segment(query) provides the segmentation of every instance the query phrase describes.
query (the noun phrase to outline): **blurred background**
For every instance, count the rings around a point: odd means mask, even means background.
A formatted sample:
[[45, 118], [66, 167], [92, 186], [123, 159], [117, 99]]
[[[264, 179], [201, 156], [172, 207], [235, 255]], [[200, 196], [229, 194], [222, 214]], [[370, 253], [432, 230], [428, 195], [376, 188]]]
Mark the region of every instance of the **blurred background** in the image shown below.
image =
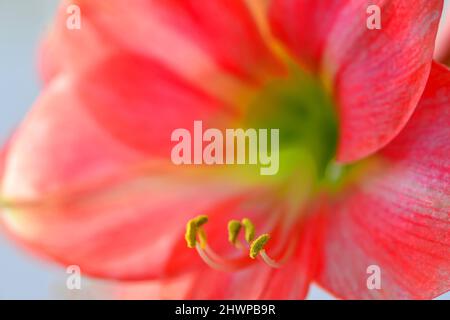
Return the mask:
[[[39, 93], [40, 85], [36, 70], [36, 51], [40, 39], [55, 12], [58, 2], [57, 0], [0, 0], [0, 94], [1, 98], [0, 117], [0, 143], [2, 143], [12, 130], [21, 120]], [[0, 299], [39, 299], [94, 298], [103, 296], [92, 292], [98, 289], [102, 291], [106, 288], [98, 283], [87, 287], [83, 281], [83, 288], [80, 293], [68, 292], [65, 285], [67, 277], [66, 271], [57, 266], [45, 263], [27, 254], [9, 241], [0, 232]], [[313, 287], [309, 295], [309, 299], [332, 299], [332, 297], [317, 287]], [[450, 292], [440, 297], [440, 299], [450, 300]], [[446, 0], [448, 5], [450, 0]]]

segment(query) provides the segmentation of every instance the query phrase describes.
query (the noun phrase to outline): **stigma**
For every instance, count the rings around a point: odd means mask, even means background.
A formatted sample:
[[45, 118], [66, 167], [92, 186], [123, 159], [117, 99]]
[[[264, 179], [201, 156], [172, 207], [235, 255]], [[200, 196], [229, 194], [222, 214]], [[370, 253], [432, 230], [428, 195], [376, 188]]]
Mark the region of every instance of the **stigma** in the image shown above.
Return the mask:
[[[256, 237], [256, 230], [255, 226], [251, 220], [245, 217], [241, 221], [237, 220], [230, 220], [227, 227], [228, 231], [228, 242], [237, 249], [239, 254], [232, 257], [224, 257], [214, 251], [207, 243], [207, 236], [204, 227], [209, 221], [208, 215], [200, 215], [188, 221], [186, 225], [185, 239], [188, 248], [196, 249], [201, 259], [212, 268], [217, 270], [230, 272], [239, 270], [252, 265], [258, 259], [270, 267], [275, 268], [280, 268], [283, 264], [276, 261], [269, 256], [265, 248], [271, 238], [269, 233], [262, 234]], [[240, 237], [242, 231], [244, 234]]]

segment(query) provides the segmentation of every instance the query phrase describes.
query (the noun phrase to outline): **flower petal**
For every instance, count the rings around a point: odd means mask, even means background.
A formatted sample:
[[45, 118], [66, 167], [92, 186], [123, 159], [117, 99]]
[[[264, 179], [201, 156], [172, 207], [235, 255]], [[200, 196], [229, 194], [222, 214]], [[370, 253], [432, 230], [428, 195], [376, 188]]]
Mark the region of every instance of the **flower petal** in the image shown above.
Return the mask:
[[[2, 218], [12, 233], [36, 251], [66, 264], [78, 264], [86, 274], [123, 279], [146, 279], [162, 276], [167, 268], [177, 239], [182, 239], [185, 222], [193, 216], [247, 192], [255, 186], [220, 170], [190, 169], [173, 165], [170, 160], [171, 130], [178, 128], [190, 128], [194, 119], [204, 120], [206, 127], [215, 116], [220, 122], [231, 118], [221, 103], [194, 88], [164, 68], [145, 58], [119, 54], [110, 58], [85, 74], [61, 75], [51, 81], [24, 122], [13, 137], [6, 161], [1, 193], [7, 207]], [[180, 264], [178, 269], [171, 267], [173, 274], [187, 267]]]
[[1, 182], [3, 177], [4, 171], [5, 162], [7, 153], [7, 148], [8, 144], [7, 144], [1, 148], [0, 151], [0, 182]]
[[96, 56], [101, 55], [112, 47], [157, 59], [200, 86], [223, 86], [230, 82], [240, 82], [259, 83], [267, 74], [280, 71], [280, 65], [266, 45], [251, 13], [244, 1], [217, 1], [199, 2], [194, 0], [182, 1], [171, 0], [167, 1], [156, 1], [138, 0], [131, 2], [124, 0], [98, 1], [78, 0], [73, 2], [81, 8], [83, 26], [81, 30], [66, 30], [65, 25], [67, 2], [63, 5], [57, 22], [43, 50], [43, 60], [47, 61], [46, 65], [51, 65], [56, 60], [70, 68], [85, 59], [81, 53], [97, 47], [101, 50], [93, 50]]
[[54, 78], [63, 72], [70, 73], [76, 73], [83, 72], [109, 55], [114, 52], [122, 51], [120, 47], [106, 35], [100, 32], [94, 24], [88, 19], [84, 17], [84, 11], [80, 11], [81, 17], [81, 28], [73, 30], [67, 28], [66, 24], [69, 17], [67, 11], [75, 1], [63, 0], [59, 7], [54, 21], [48, 32], [43, 39], [40, 48], [38, 58], [38, 65], [41, 76], [45, 83], [49, 83]]
[[9, 209], [5, 209], [2, 218], [15, 239], [22, 243], [34, 252], [65, 265], [78, 265], [84, 274], [96, 277], [129, 280], [161, 279], [166, 276], [195, 269], [202, 262], [193, 260], [195, 256], [193, 251], [189, 251], [191, 263], [187, 264], [172, 264], [179, 253], [174, 251], [180, 243], [184, 243], [184, 249], [188, 250], [183, 240], [185, 223], [197, 214], [214, 212], [214, 208], [235, 197], [242, 196], [246, 188], [211, 178], [207, 181], [198, 178], [184, 179], [180, 182], [180, 173], [157, 176], [136, 178], [87, 195], [69, 198], [48, 204], [24, 205]]
[[53, 81], [36, 103], [34, 108], [18, 131], [12, 143], [4, 185], [4, 195], [15, 198], [33, 199], [36, 193], [39, 198], [43, 194], [55, 192], [85, 183], [88, 184], [105, 176], [113, 176], [120, 171], [153, 160], [169, 161], [172, 146], [171, 133], [176, 128], [191, 128], [194, 120], [202, 120], [207, 125], [217, 118], [214, 122], [230, 120], [229, 111], [225, 105], [192, 87], [164, 68], [147, 59], [126, 54], [109, 57], [89, 72], [76, 77], [63, 76]]
[[274, 0], [270, 13], [272, 26], [275, 33], [293, 53], [301, 63], [318, 72], [325, 83], [331, 89], [336, 101], [340, 119], [340, 137], [337, 156], [338, 161], [347, 162], [357, 160], [375, 152], [392, 140], [404, 126], [410, 117], [422, 94], [430, 71], [436, 33], [442, 6], [442, 0], [417, 0], [412, 7], [409, 0], [380, 0], [370, 2], [381, 7], [382, 30], [369, 30], [366, 21], [369, 16], [366, 12], [368, 5], [367, 1], [352, 0], [344, 2], [336, 0], [324, 2], [312, 0]]
[[196, 272], [189, 272], [181, 276], [160, 280], [133, 282], [124, 282], [102, 285], [103, 290], [105, 293], [104, 299], [133, 300], [146, 300], [173, 299], [180, 300], [185, 299], [189, 291], [194, 285]]
[[[376, 157], [382, 166], [349, 192], [344, 201], [339, 201], [330, 211], [327, 219], [321, 256], [321, 267], [318, 280], [326, 289], [343, 298], [374, 298], [403, 299], [432, 298], [450, 290], [450, 145], [450, 116], [448, 102], [450, 98], [450, 71], [441, 66], [434, 64], [429, 83], [419, 106], [408, 125], [397, 138], [379, 153]], [[369, 290], [366, 284], [370, 275], [366, 271], [370, 265], [377, 265], [381, 270], [381, 290]]]
[[324, 49], [331, 31], [334, 23], [339, 13], [346, 4], [343, 4], [341, 0], [322, 1], [306, 0], [273, 0], [269, 12], [269, 17], [274, 34], [286, 45], [305, 67], [309, 67], [312, 71], [319, 71]]

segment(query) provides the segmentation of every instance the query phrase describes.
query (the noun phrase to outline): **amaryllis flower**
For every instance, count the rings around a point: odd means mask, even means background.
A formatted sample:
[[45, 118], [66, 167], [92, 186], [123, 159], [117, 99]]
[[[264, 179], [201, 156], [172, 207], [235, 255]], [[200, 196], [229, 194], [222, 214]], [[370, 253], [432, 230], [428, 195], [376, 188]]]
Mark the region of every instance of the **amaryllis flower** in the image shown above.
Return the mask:
[[[79, 265], [84, 275], [124, 281], [144, 281], [140, 290], [144, 298], [304, 298], [313, 281], [340, 298], [434, 298], [450, 289], [450, 71], [432, 60], [443, 1], [437, 0], [370, 0], [381, 9], [381, 29], [367, 28], [369, 1], [315, 0], [230, 1], [170, 0], [81, 0], [71, 2], [81, 7], [81, 30], [66, 29], [68, 2], [64, 2], [40, 52], [40, 65], [45, 84], [42, 93], [3, 151], [1, 182], [2, 222], [11, 237], [43, 257], [68, 265]], [[261, 176], [255, 165], [174, 165], [171, 160], [171, 133], [178, 128], [191, 128], [195, 120], [201, 120], [205, 128], [276, 128], [280, 130], [280, 170], [275, 176]], [[380, 269], [381, 287], [373, 288], [367, 284], [373, 266]]]

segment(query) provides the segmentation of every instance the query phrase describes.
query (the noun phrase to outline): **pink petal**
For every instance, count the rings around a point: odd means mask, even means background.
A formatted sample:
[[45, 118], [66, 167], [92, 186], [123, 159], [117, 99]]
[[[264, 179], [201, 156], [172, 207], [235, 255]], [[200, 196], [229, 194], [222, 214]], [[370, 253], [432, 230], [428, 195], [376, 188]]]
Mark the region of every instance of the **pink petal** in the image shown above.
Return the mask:
[[[65, 266], [77, 264], [84, 274], [96, 277], [129, 280], [160, 279], [168, 275], [177, 274], [198, 268], [202, 262], [194, 260], [195, 252], [187, 249], [183, 237], [186, 221], [200, 213], [214, 213], [214, 208], [227, 201], [244, 194], [245, 188], [213, 179], [202, 181], [185, 179], [179, 183], [180, 173], [149, 177], [140, 177], [111, 186], [107, 189], [76, 197], [60, 199], [56, 202], [24, 206], [5, 212], [4, 222], [14, 238], [37, 254], [56, 261]], [[180, 257], [183, 253], [189, 256], [190, 264], [174, 264]], [[182, 243], [185, 252], [174, 252]]]
[[235, 108], [209, 96], [187, 81], [175, 75], [170, 71], [153, 61], [143, 57], [126, 54], [121, 54], [108, 59], [86, 74], [74, 89], [83, 103], [83, 107], [118, 140], [153, 156], [169, 157], [173, 145], [170, 141], [171, 133], [178, 128], [192, 129], [194, 121], [201, 120], [205, 128], [210, 127], [219, 128], [238, 118], [239, 112]]
[[29, 199], [84, 184], [88, 185], [107, 176], [122, 175], [129, 172], [131, 167], [142, 166], [143, 162], [156, 161], [168, 161], [173, 144], [170, 140], [171, 132], [177, 128], [191, 128], [194, 120], [203, 120], [206, 126], [215, 118], [215, 122], [230, 120], [229, 111], [226, 106], [193, 88], [170, 72], [147, 59], [128, 55], [118, 55], [105, 60], [92, 71], [76, 76], [63, 76], [53, 81], [36, 103], [36, 105], [17, 133], [12, 143], [5, 180], [6, 196]]
[[2, 178], [4, 173], [4, 169], [7, 152], [7, 144], [0, 149], [0, 181], [2, 181]]
[[[345, 200], [334, 203], [327, 218], [320, 269], [318, 280], [324, 287], [339, 296], [345, 298], [430, 299], [450, 290], [450, 144], [450, 115], [448, 105], [450, 97], [450, 71], [436, 64], [433, 67], [429, 83], [419, 106], [409, 123], [399, 136], [376, 156], [381, 163], [379, 168], [353, 189], [349, 190]], [[369, 290], [365, 284], [369, 275], [365, 272], [370, 265], [378, 265], [381, 269], [381, 290]]]
[[323, 2], [312, 0], [275, 0], [270, 11], [271, 23], [275, 33], [285, 44], [301, 63], [318, 72], [326, 87], [331, 89], [337, 105], [340, 118], [340, 136], [337, 159], [344, 162], [358, 160], [378, 150], [392, 140], [405, 125], [416, 106], [423, 92], [429, 74], [438, 24], [442, 6], [442, 0], [425, 0], [415, 1], [412, 7], [410, 0], [378, 0], [370, 3], [380, 5], [382, 16], [382, 30], [369, 30], [366, 25], [368, 2], [356, 0], [343, 2], [338, 0]]
[[81, 53], [97, 47], [101, 50], [92, 50], [96, 57], [113, 48], [129, 51], [158, 59], [188, 78], [209, 77], [210, 81], [216, 80], [214, 74], [224, 72], [248, 82], [259, 82], [266, 74], [280, 71], [280, 65], [265, 44], [252, 14], [244, 1], [217, 1], [199, 2], [194, 0], [182, 1], [156, 1], [138, 0], [131, 2], [125, 0], [95, 1], [79, 0], [74, 2], [81, 8], [83, 25], [80, 31], [63, 30], [67, 14], [63, 11], [67, 6], [67, 2], [63, 5], [57, 22], [43, 50], [44, 59], [50, 67], [55, 59], [68, 67], [76, 65], [85, 59]]
[[195, 284], [194, 284], [196, 272], [190, 272], [180, 276], [161, 280], [134, 282], [126, 282], [107, 284], [105, 292], [106, 293], [104, 298], [110, 299], [131, 300], [142, 300], [175, 299], [179, 300], [184, 299], [189, 291]]
[[323, 53], [328, 39], [328, 35], [332, 30], [335, 21], [339, 13], [345, 5], [341, 0], [320, 1], [308, 0], [273, 0], [271, 6], [269, 13], [273, 31], [276, 35], [300, 61], [304, 66], [309, 68], [314, 71], [319, 71]]
[[41, 76], [45, 83], [47, 83], [62, 72], [82, 72], [94, 65], [104, 58], [117, 51], [121, 51], [120, 47], [106, 35], [100, 32], [96, 26], [84, 15], [84, 11], [81, 11], [81, 29], [70, 30], [65, 26], [69, 15], [66, 10], [69, 6], [74, 4], [74, 1], [64, 0], [59, 7], [53, 24], [46, 35], [43, 39], [40, 47], [38, 59], [38, 65]]
[[[204, 119], [205, 126], [211, 123], [207, 119], [218, 118], [212, 122], [227, 121], [229, 113], [221, 103], [209, 97], [150, 60], [129, 55], [117, 55], [105, 61], [87, 74], [62, 75], [52, 80], [14, 136], [6, 159], [1, 194], [10, 207], [2, 218], [12, 233], [35, 251], [67, 264], [78, 264], [84, 272], [91, 275], [124, 279], [148, 279], [162, 276], [172, 259], [172, 249], [182, 240], [186, 220], [211, 208], [249, 192], [254, 186], [238, 180], [235, 175], [213, 170], [208, 171], [176, 166], [170, 162], [170, 133], [175, 128], [190, 128], [194, 119]], [[173, 274], [187, 267], [179, 264], [179, 268], [169, 267]]]

